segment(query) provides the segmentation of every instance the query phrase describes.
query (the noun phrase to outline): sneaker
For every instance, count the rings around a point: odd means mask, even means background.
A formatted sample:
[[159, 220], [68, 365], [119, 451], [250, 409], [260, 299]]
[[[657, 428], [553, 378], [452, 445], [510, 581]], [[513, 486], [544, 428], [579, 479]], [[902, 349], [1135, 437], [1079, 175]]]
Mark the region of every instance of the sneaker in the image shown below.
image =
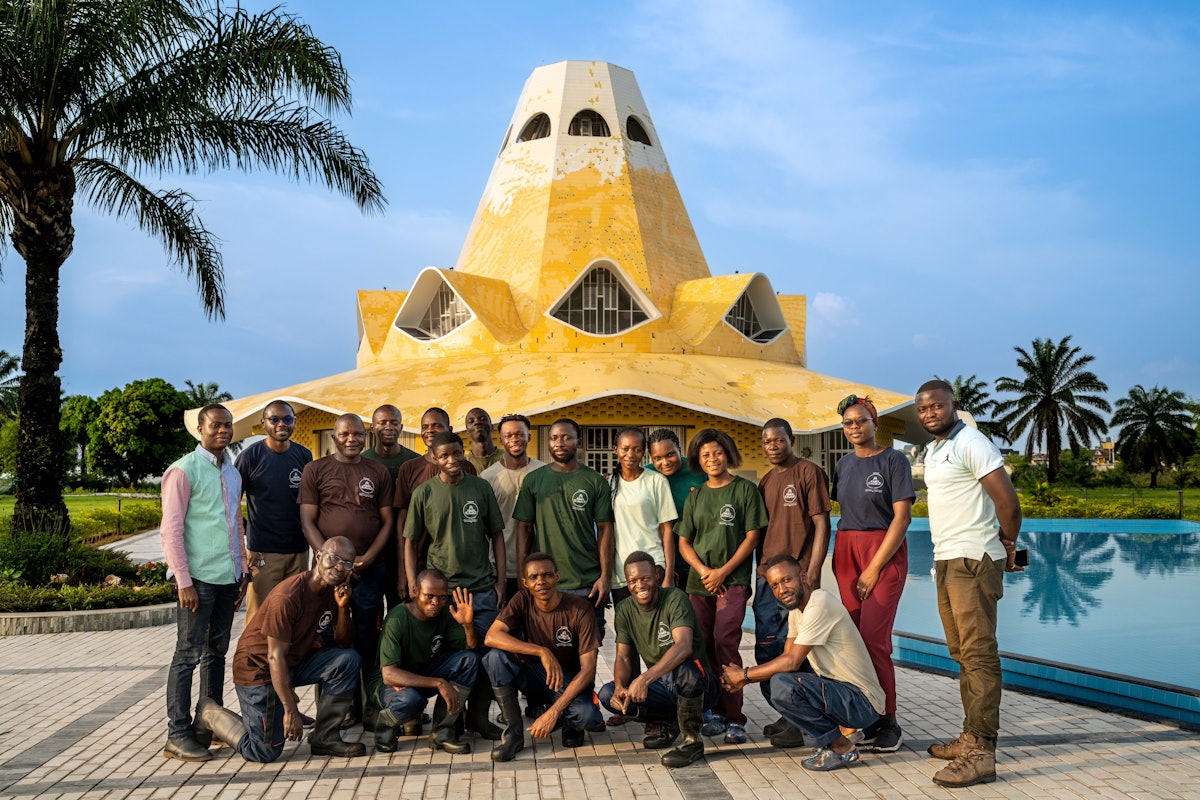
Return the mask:
[[730, 723], [727, 727], [724, 738], [724, 742], [728, 744], [744, 744], [748, 741], [748, 737], [745, 728], [742, 724], [734, 723]]
[[873, 744], [879, 730], [884, 723], [882, 716], [873, 723], [862, 729], [863, 738], [858, 743], [865, 745]]
[[932, 776], [936, 784], [949, 788], [958, 788], [996, 781], [995, 754], [989, 750], [981, 747], [973, 747], [961, 754]]
[[633, 719], [632, 717], [620, 714], [612, 714], [606, 722], [606, 725], [612, 727], [620, 726], [625, 724]]
[[839, 754], [827, 747], [822, 747], [812, 756], [802, 761], [802, 766], [811, 771], [829, 771], [845, 767], [854, 762], [859, 760], [860, 756], [857, 749], [852, 749], [848, 754]]
[[728, 729], [723, 715], [712, 713], [702, 726], [701, 733], [706, 736], [717, 736], [723, 734]]
[[901, 726], [894, 724], [889, 724], [879, 728], [874, 737], [868, 744], [866, 738], [859, 744], [868, 745], [871, 752], [889, 753], [898, 751], [903, 743], [903, 736]]

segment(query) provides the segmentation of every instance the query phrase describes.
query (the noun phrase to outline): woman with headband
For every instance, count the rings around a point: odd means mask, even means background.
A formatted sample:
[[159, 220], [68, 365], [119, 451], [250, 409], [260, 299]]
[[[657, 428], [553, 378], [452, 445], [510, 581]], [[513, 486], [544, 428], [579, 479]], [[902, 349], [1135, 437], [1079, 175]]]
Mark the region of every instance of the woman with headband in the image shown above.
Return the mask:
[[896, 695], [895, 672], [891, 657], [893, 625], [907, 573], [908, 560], [906, 536], [915, 495], [908, 458], [893, 448], [881, 446], [875, 441], [879, 415], [870, 399], [850, 395], [839, 403], [837, 410], [842, 417], [843, 433], [855, 449], [837, 462], [834, 472], [832, 498], [840, 503], [840, 511], [833, 556], [833, 568], [842, 600], [863, 639], [886, 698], [885, 714], [865, 731], [861, 744], [877, 752], [895, 752], [902, 744], [902, 731], [896, 720]]

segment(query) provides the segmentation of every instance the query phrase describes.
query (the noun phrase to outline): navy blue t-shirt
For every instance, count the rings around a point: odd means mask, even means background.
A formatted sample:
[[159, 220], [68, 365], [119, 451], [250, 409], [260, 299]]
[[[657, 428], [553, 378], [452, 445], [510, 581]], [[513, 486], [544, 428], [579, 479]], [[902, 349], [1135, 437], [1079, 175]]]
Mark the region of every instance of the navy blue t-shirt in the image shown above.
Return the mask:
[[247, 533], [247, 550], [254, 552], [281, 553], [301, 553], [309, 548], [302, 532], [299, 512], [298, 497], [304, 466], [313, 460], [311, 451], [293, 441], [284, 453], [276, 453], [266, 446], [265, 441], [259, 441], [245, 449], [236, 460], [246, 498], [248, 518]]
[[837, 461], [834, 473], [831, 497], [839, 502], [840, 510], [838, 530], [864, 531], [888, 529], [894, 517], [893, 503], [909, 499], [916, 499], [909, 462], [903, 454], [894, 448], [887, 448], [878, 454], [862, 459], [851, 452]]

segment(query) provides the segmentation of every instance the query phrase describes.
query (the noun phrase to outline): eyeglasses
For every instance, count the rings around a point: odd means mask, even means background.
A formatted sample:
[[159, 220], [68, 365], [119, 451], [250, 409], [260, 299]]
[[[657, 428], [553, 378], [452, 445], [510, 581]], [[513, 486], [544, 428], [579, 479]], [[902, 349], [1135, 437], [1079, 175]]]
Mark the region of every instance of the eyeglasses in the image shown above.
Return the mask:
[[278, 425], [281, 423], [289, 426], [295, 424], [296, 417], [290, 415], [281, 417], [275, 416], [268, 417], [263, 420], [273, 425]]
[[344, 572], [351, 572], [354, 567], [354, 562], [349, 560], [345, 560], [338, 557], [332, 552], [325, 552], [323, 555], [329, 566], [339, 569]]
[[865, 427], [871, 421], [870, 418], [859, 418], [857, 419], [849, 419], [843, 420], [842, 425], [845, 428]]

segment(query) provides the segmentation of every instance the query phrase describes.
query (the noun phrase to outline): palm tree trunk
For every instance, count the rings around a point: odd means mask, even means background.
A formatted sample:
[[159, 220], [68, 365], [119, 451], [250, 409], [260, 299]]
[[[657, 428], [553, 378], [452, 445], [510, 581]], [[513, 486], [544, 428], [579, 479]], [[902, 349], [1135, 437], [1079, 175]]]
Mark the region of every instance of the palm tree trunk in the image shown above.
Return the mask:
[[20, 413], [13, 521], [13, 531], [53, 533], [65, 537], [69, 532], [69, 518], [63, 498], [65, 446], [60, 427], [61, 383], [58, 372], [62, 359], [58, 330], [60, 269], [73, 248], [74, 231], [72, 221], [75, 180], [70, 168], [36, 168], [23, 165], [15, 167], [22, 179], [18, 185], [24, 190], [14, 210], [13, 246], [26, 262], [26, 326], [19, 394]]

